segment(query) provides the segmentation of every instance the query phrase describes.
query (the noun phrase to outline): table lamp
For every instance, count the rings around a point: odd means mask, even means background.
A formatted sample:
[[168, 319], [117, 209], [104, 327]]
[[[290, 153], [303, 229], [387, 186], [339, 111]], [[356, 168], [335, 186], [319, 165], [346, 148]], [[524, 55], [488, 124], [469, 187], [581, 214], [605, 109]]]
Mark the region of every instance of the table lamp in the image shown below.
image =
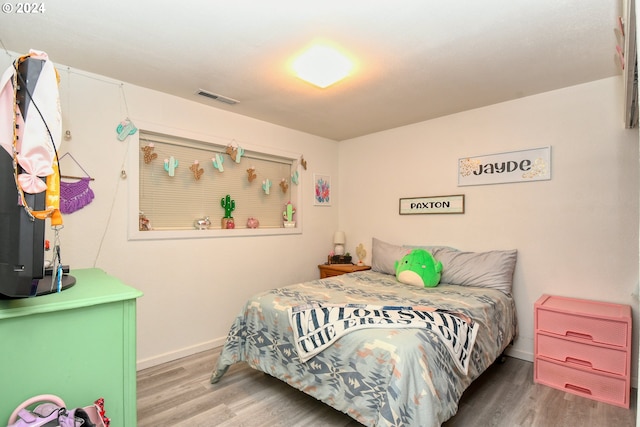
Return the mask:
[[335, 255], [343, 255], [345, 254], [345, 250], [344, 245], [346, 241], [345, 233], [342, 231], [338, 231], [334, 233], [333, 244], [334, 242], [334, 251]]

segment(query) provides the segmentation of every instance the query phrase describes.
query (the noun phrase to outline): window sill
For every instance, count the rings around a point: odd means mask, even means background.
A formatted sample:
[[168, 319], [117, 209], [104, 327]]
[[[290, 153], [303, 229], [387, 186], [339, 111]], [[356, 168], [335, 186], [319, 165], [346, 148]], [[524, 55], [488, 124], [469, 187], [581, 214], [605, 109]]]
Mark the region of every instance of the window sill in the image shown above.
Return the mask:
[[146, 231], [134, 230], [129, 232], [129, 240], [165, 240], [188, 239], [215, 238], [244, 237], [261, 236], [284, 235], [302, 234], [302, 229], [299, 224], [296, 228], [270, 227], [263, 227], [254, 229], [246, 228], [222, 229], [208, 229], [204, 230], [190, 229], [182, 229], [152, 230]]

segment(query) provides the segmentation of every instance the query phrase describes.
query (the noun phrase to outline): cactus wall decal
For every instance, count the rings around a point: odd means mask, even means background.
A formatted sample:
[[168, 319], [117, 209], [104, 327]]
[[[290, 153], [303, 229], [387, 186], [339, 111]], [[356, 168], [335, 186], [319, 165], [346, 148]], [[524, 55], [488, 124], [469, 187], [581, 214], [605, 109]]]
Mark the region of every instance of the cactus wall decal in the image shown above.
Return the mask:
[[200, 168], [199, 166], [199, 162], [198, 160], [194, 160], [194, 162], [190, 167], [189, 169], [193, 172], [195, 180], [199, 180], [204, 173], [204, 169]]
[[280, 186], [283, 193], [286, 193], [288, 189], [288, 184], [285, 178], [282, 178], [280, 183], [279, 186]]
[[266, 195], [270, 194], [270, 188], [272, 184], [270, 180], [267, 177], [267, 179], [263, 181], [262, 186], [263, 189]]
[[232, 211], [235, 210], [235, 200], [231, 199], [230, 195], [226, 195], [226, 197], [222, 198], [221, 201], [221, 205], [225, 210], [225, 214], [224, 218], [232, 218]]
[[175, 173], [175, 168], [179, 167], [178, 166], [178, 160], [172, 156], [168, 159], [164, 159], [164, 167], [165, 171], [167, 171], [170, 177], [174, 177]]
[[240, 163], [241, 158], [244, 154], [244, 149], [238, 146], [237, 148], [232, 146], [233, 145], [228, 145], [225, 151], [236, 163]]
[[246, 171], [248, 175], [248, 181], [251, 183], [257, 176], [255, 172], [255, 166], [254, 168], [253, 166], [246, 170]]
[[245, 150], [241, 147], [238, 147], [237, 150], [237, 154], [235, 159], [236, 163], [240, 163], [241, 158], [244, 154]]
[[145, 164], [149, 164], [155, 159], [158, 157], [157, 153], [154, 153], [154, 145], [153, 143], [149, 143], [146, 147], [140, 147], [144, 154], [144, 162]]
[[291, 179], [292, 183], [296, 184], [297, 186], [299, 183], [299, 172], [297, 170], [291, 175]]
[[214, 158], [212, 158], [213, 167], [219, 170], [219, 172], [224, 172], [223, 164], [224, 162], [224, 158], [222, 155], [218, 154], [216, 154]]

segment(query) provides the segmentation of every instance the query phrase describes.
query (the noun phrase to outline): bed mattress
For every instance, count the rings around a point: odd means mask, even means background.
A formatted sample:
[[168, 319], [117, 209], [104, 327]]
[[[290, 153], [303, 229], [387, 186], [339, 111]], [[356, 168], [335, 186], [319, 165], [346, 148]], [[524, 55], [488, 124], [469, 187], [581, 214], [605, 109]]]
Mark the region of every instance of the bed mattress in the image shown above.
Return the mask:
[[[257, 294], [247, 301], [233, 323], [211, 378], [212, 383], [219, 381], [230, 365], [244, 360], [250, 366], [273, 376], [347, 414], [366, 426], [438, 426], [455, 414], [463, 392], [505, 349], [516, 335], [517, 329], [515, 305], [511, 296], [499, 290], [442, 283], [434, 288], [423, 288], [399, 283], [394, 276], [374, 271], [365, 271], [282, 287]], [[296, 349], [288, 316], [289, 307], [316, 303], [341, 304], [362, 304], [386, 306], [422, 306], [463, 314], [477, 324], [478, 330], [466, 375], [457, 367], [441, 340], [430, 329], [378, 328], [356, 330], [341, 337], [336, 342], [305, 362], [301, 361]]]

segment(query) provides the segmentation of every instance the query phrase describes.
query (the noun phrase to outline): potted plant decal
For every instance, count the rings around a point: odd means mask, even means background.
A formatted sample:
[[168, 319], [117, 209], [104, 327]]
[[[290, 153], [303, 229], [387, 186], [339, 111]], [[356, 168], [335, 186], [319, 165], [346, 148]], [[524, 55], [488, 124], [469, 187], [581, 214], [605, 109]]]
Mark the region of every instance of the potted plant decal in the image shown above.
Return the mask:
[[296, 223], [293, 220], [293, 215], [294, 215], [296, 211], [292, 203], [289, 201], [285, 206], [285, 210], [283, 211], [284, 225], [285, 228], [294, 228]]
[[227, 196], [221, 199], [221, 205], [225, 210], [225, 214], [221, 221], [221, 229], [230, 229], [235, 228], [234, 218], [231, 216], [233, 210], [235, 210], [235, 200], [231, 199], [230, 195], [225, 195]]

